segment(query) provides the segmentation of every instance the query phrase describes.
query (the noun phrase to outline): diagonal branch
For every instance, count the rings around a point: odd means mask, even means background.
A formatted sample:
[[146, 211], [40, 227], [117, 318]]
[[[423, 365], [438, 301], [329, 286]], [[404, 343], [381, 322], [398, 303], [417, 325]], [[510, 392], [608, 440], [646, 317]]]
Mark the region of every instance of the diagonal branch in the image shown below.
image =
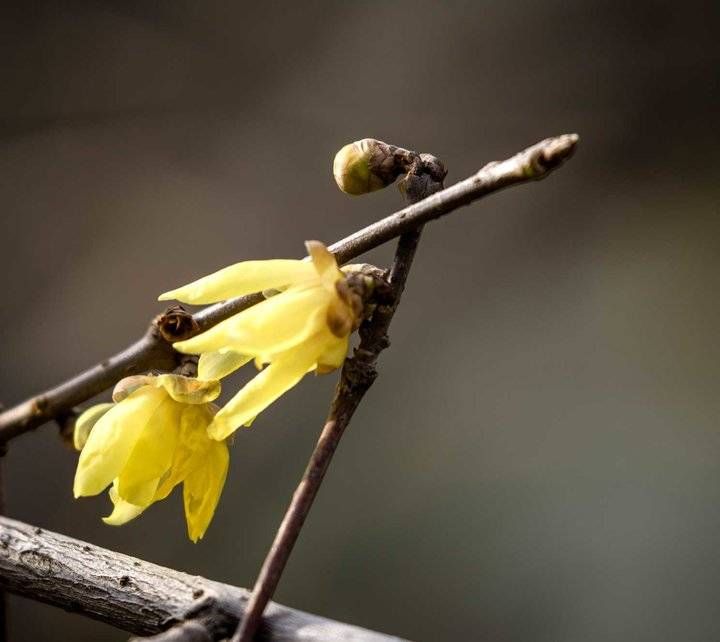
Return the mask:
[[[491, 163], [472, 176], [421, 201], [411, 205], [329, 246], [340, 263], [344, 263], [419, 226], [492, 193], [513, 185], [543, 178], [573, 154], [578, 138], [576, 134], [568, 134], [544, 140], [504, 161]], [[0, 414], [0, 443], [6, 442], [63, 414], [111, 386], [124, 376], [150, 369], [171, 369], [175, 367], [177, 358], [167, 337], [155, 321], [145, 336], [123, 351], [82, 373]], [[186, 315], [185, 332], [171, 339], [187, 338], [207, 329], [262, 300], [262, 294], [253, 294], [210, 306], [192, 316]]]
[[[175, 625], [202, 633], [199, 639], [222, 640], [230, 635], [243, 615], [249, 594], [247, 590], [176, 571], [0, 516], [0, 589], [84, 615], [138, 635], [150, 635], [160, 633]], [[269, 607], [265, 623], [263, 640], [273, 642], [343, 640], [358, 642], [400, 642], [400, 639], [306, 613], [273, 603]]]
[[73, 407], [114, 386], [120, 379], [152, 369], [171, 370], [177, 366], [181, 357], [172, 347], [172, 341], [180, 339], [196, 325], [192, 316], [177, 306], [154, 319], [144, 336], [119, 353], [97, 364], [76, 376], [41, 394], [31, 398], [0, 414], [0, 447], [11, 439], [48, 421], [71, 413]]
[[392, 272], [397, 294], [389, 305], [378, 306], [371, 322], [360, 328], [361, 341], [352, 358], [346, 360], [327, 419], [303, 476], [294, 494], [256, 581], [247, 609], [246, 615], [231, 642], [250, 642], [259, 626], [264, 610], [272, 597], [342, 436], [362, 399], [377, 377], [375, 365], [380, 352], [389, 345], [387, 330], [398, 303], [420, 236], [421, 228], [401, 235]]
[[[422, 232], [422, 224], [402, 233], [399, 239], [389, 277], [389, 290], [378, 304], [369, 320], [363, 323], [359, 331], [361, 341], [352, 358], [345, 361], [327, 419], [303, 476], [295, 492], [260, 571], [250, 598], [245, 616], [231, 642], [251, 642], [261, 623], [263, 613], [274, 593], [340, 441], [359, 404], [377, 377], [375, 365], [381, 351], [389, 346], [388, 330], [403, 293]], [[410, 204], [420, 201], [441, 190], [447, 172], [439, 160], [428, 154], [416, 155], [416, 160], [399, 185]]]

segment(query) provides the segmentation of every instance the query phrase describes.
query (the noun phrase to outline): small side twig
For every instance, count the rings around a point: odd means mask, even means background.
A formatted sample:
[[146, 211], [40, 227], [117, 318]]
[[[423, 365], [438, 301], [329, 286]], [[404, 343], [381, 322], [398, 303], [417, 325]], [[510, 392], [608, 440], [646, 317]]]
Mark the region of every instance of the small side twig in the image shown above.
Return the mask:
[[[401, 234], [389, 276], [390, 300], [377, 306], [370, 320], [360, 327], [360, 343], [352, 358], [346, 360], [326, 422], [301, 480], [294, 494], [256, 581], [244, 617], [231, 642], [251, 642], [261, 623], [263, 612], [274, 593], [342, 436], [361, 401], [377, 377], [376, 363], [381, 351], [389, 346], [388, 331], [403, 292], [422, 232], [422, 225]], [[445, 168], [434, 156], [422, 154], [399, 186], [410, 203], [419, 201], [440, 190], [446, 174]]]
[[[470, 177], [427, 198], [358, 231], [330, 246], [339, 263], [343, 264], [378, 246], [415, 228], [485, 196], [510, 186], [544, 178], [572, 154], [578, 141], [577, 134], [567, 134], [544, 140], [506, 160], [489, 164]], [[152, 329], [145, 336], [121, 352], [84, 372], [0, 414], [0, 442], [5, 442], [41, 425], [111, 387], [121, 378], [153, 369], [170, 370], [175, 367], [176, 355], [169, 344]], [[256, 293], [207, 307], [191, 317], [191, 326], [185, 336], [189, 337], [206, 330], [242, 310], [263, 300], [262, 294]]]

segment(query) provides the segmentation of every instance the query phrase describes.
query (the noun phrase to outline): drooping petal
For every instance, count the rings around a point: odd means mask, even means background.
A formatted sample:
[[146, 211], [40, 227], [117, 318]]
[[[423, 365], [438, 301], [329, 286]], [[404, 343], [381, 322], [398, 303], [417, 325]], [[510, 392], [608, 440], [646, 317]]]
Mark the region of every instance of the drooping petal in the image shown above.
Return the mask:
[[335, 257], [321, 241], [306, 241], [305, 245], [314, 267], [324, 287], [333, 294], [334, 292], [334, 285], [337, 280], [343, 276], [337, 264]]
[[318, 330], [325, 323], [325, 310], [332, 296], [322, 287], [299, 287], [292, 288], [238, 314], [208, 331], [188, 340], [173, 344], [176, 349], [184, 353], [224, 352], [231, 351], [254, 357], [263, 357], [284, 351], [301, 342]]
[[169, 470], [172, 463], [180, 429], [181, 415], [184, 406], [171, 398], [162, 390], [164, 399], [149, 418], [140, 434], [130, 455], [117, 480], [117, 493], [122, 499], [135, 505], [145, 507], [152, 503], [161, 477]]
[[207, 304], [268, 289], [280, 288], [287, 285], [307, 280], [314, 276], [314, 268], [307, 261], [286, 259], [246, 261], [227, 267], [179, 288], [160, 295], [159, 300], [170, 300], [174, 299], [191, 304]]
[[146, 385], [153, 385], [153, 379], [152, 375], [133, 375], [121, 379], [115, 386], [111, 397], [116, 404], [122, 401], [135, 391]]
[[245, 356], [233, 351], [222, 352], [218, 351], [206, 352], [201, 354], [198, 363], [198, 379], [210, 380], [214, 379], [218, 380], [223, 378], [230, 374], [252, 360], [252, 356]]
[[288, 390], [297, 384], [308, 371], [315, 366], [319, 355], [325, 352], [331, 336], [328, 331], [321, 331], [302, 344], [275, 357], [272, 363], [251, 380], [216, 414], [208, 429], [208, 433], [213, 439], [222, 440], [228, 437], [234, 430], [250, 421]]
[[161, 500], [167, 497], [176, 485], [182, 482], [188, 475], [197, 457], [202, 457], [213, 442], [207, 434], [207, 428], [213, 417], [213, 412], [209, 405], [190, 405], [183, 408], [180, 423], [180, 428], [171, 466], [169, 470], [161, 479], [155, 494], [155, 501]]
[[219, 381], [215, 380], [204, 380], [200, 378], [187, 377], [175, 374], [163, 374], [153, 378], [154, 384], [159, 387], [163, 387], [171, 398], [180, 403], [193, 404], [203, 404], [215, 400], [219, 395], [221, 391], [221, 386]]
[[216, 509], [225, 481], [228, 469], [229, 457], [227, 446], [224, 442], [211, 442], [210, 446], [202, 459], [186, 478], [183, 487], [184, 504], [189, 538], [195, 543], [204, 536]]
[[117, 404], [101, 417], [92, 430], [80, 455], [74, 482], [74, 497], [95, 495], [103, 491], [120, 474], [148, 420], [167, 396], [165, 391], [146, 386], [135, 391], [121, 403]]
[[109, 495], [114, 507], [110, 515], [102, 518], [103, 523], [114, 526], [120, 526], [130, 521], [140, 515], [145, 509], [142, 507], [134, 505], [120, 498], [114, 485], [109, 489]]
[[343, 338], [337, 338], [333, 341], [329, 342], [324, 352], [318, 357], [317, 366], [317, 374], [325, 374], [334, 370], [342, 366], [347, 355], [349, 343], [349, 335]]
[[327, 308], [331, 298], [322, 287], [315, 287], [302, 290], [290, 290], [266, 302], [267, 307], [259, 310], [249, 309], [246, 315], [232, 331], [232, 344], [238, 352], [253, 355], [265, 364], [274, 355], [286, 351], [300, 344], [324, 328]]
[[91, 407], [84, 411], [77, 419], [74, 427], [73, 436], [73, 444], [76, 450], [81, 451], [85, 444], [92, 429], [99, 419], [109, 410], [115, 405], [112, 403], [102, 403]]

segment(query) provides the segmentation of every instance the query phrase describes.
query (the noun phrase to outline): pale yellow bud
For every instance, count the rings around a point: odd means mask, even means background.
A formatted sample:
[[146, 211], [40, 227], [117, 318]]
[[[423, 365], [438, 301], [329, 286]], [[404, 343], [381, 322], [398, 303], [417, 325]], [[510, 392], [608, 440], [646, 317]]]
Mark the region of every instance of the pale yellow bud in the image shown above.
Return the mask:
[[352, 195], [360, 195], [381, 189], [388, 185], [395, 177], [388, 181], [388, 177], [381, 174], [378, 170], [376, 159], [378, 153], [382, 154], [384, 144], [372, 138], [366, 138], [346, 145], [336, 154], [333, 165], [333, 172], [336, 183], [342, 191]]

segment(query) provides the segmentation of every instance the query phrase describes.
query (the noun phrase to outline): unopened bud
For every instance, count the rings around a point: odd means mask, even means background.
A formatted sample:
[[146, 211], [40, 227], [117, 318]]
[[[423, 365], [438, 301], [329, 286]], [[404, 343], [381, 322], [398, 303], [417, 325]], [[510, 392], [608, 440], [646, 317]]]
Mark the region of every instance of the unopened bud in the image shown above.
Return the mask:
[[360, 195], [381, 189], [393, 183], [398, 176], [407, 171], [409, 164], [415, 156], [412, 152], [399, 148], [371, 138], [366, 138], [352, 143], [345, 146], [336, 154], [333, 165], [333, 172], [336, 183], [341, 190], [352, 195]]

